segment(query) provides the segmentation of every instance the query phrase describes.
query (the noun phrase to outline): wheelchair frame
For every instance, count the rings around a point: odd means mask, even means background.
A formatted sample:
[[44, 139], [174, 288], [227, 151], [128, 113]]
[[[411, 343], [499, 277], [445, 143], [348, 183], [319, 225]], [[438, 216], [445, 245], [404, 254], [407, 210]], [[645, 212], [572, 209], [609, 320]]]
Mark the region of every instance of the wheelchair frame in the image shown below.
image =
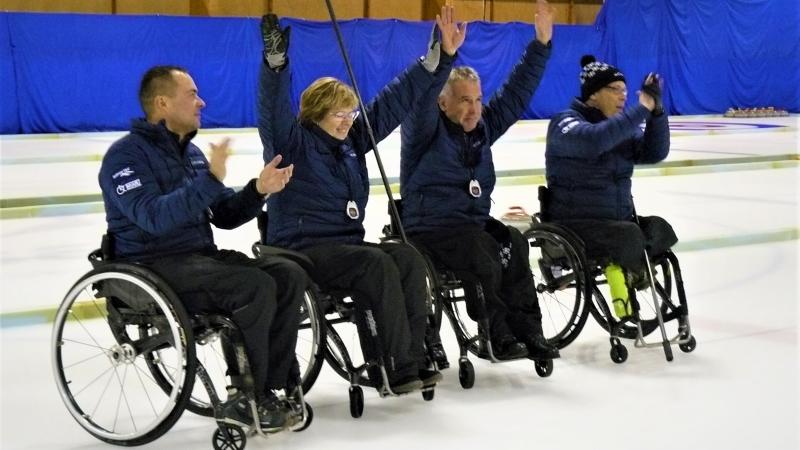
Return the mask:
[[[566, 303], [571, 303], [570, 312], [563, 326], [554, 326], [554, 334], [547, 339], [559, 348], [563, 348], [572, 343], [585, 325], [586, 320], [590, 314], [608, 333], [611, 346], [610, 357], [616, 363], [627, 361], [628, 351], [619, 338], [633, 339], [635, 348], [662, 346], [668, 361], [672, 360], [671, 344], [678, 344], [682, 351], [687, 353], [696, 349], [696, 338], [692, 335], [682, 275], [677, 258], [671, 250], [653, 260], [645, 252], [650, 294], [652, 298], [654, 318], [643, 320], [636, 290], [629, 287], [629, 297], [633, 303], [634, 321], [620, 321], [615, 318], [598, 286], [606, 284], [599, 262], [586, 259], [583, 241], [574, 233], [565, 227], [542, 219], [542, 212], [533, 215], [529, 229], [524, 233], [532, 249], [540, 249], [531, 253], [531, 266], [537, 281], [537, 291], [545, 297], [554, 299], [552, 303], [557, 308]], [[663, 324], [678, 319], [678, 329], [675, 336], [668, 338]], [[540, 186], [539, 198], [542, 210], [546, 210], [548, 193], [546, 187]], [[663, 336], [661, 342], [649, 342], [644, 338], [658, 328]], [[574, 300], [566, 302], [556, 296], [574, 289]], [[673, 276], [678, 298], [677, 306], [672, 299]], [[660, 268], [660, 279], [655, 268]], [[542, 308], [549, 310], [549, 305]]]
[[[162, 279], [146, 267], [133, 263], [107, 261], [102, 250], [96, 250], [88, 256], [94, 268], [78, 280], [67, 293], [56, 314], [52, 337], [52, 364], [58, 390], [70, 414], [88, 432], [104, 442], [126, 446], [146, 444], [162, 436], [176, 423], [185, 409], [207, 416], [214, 416], [217, 423], [212, 439], [214, 448], [243, 449], [248, 435], [266, 436], [267, 430], [262, 430], [258, 419], [243, 428], [223, 419], [219, 390], [206, 367], [196, 356], [196, 348], [220, 340], [234, 390], [241, 390], [248, 400], [253, 417], [258, 417], [252, 379], [239, 330], [229, 318], [213, 314], [189, 316], [176, 295]], [[288, 388], [286, 400], [297, 422], [288, 428], [299, 432], [308, 427], [313, 419], [313, 409], [305, 402], [302, 384]], [[194, 389], [198, 378], [207, 398], [199, 398], [201, 391]], [[88, 369], [94, 378], [87, 381], [80, 379]], [[107, 395], [110, 389], [116, 394], [116, 406], [112, 395]], [[113, 417], [102, 417], [106, 411]]]
[[[466, 321], [461, 317], [466, 315], [468, 319], [472, 320], [467, 313], [462, 314], [458, 305], [463, 303], [466, 309], [466, 297], [464, 293], [464, 282], [475, 283], [478, 293], [478, 306], [481, 310], [485, 310], [480, 282], [471, 274], [447, 269], [439, 270], [428, 255], [418, 250], [425, 260], [429, 278], [432, 282], [434, 312], [433, 316], [436, 333], [440, 332], [442, 312], [447, 317], [454, 332], [459, 348], [459, 381], [463, 389], [469, 389], [473, 387], [475, 378], [474, 366], [468, 357], [469, 353], [493, 363], [502, 363], [529, 358], [525, 356], [520, 358], [506, 359], [498, 359], [494, 354], [491, 338], [482, 331], [489, 329], [488, 319], [484, 318], [478, 320], [478, 329], [476, 333], [472, 332]], [[549, 377], [555, 368], [552, 360], [534, 359], [534, 367], [537, 374], [541, 377]], [[393, 220], [383, 228], [384, 240], [396, 239], [397, 223]], [[398, 212], [402, 212], [402, 199], [391, 200]]]
[[[320, 371], [323, 358], [338, 375], [349, 382], [348, 392], [350, 413], [353, 418], [362, 417], [364, 408], [364, 396], [362, 386], [377, 388], [380, 397], [406, 395], [392, 392], [382, 355], [358, 365], [354, 364], [351, 353], [335, 326], [341, 324], [356, 323], [356, 311], [349, 292], [338, 290], [324, 292], [317, 286], [311, 289], [319, 316], [324, 325], [319, 331], [315, 331], [315, 345], [319, 345], [317, 352], [318, 356], [314, 365], [309, 365], [302, 378], [306, 393], [310, 390]], [[287, 258], [297, 263], [309, 273], [313, 273], [313, 262], [303, 253], [256, 242], [251, 249], [257, 258], [271, 255]], [[433, 400], [435, 393], [435, 385], [421, 389], [422, 396], [427, 401]], [[372, 367], [377, 367], [381, 377], [380, 381], [372, 380], [366, 372]], [[374, 321], [366, 320], [369, 334], [379, 339], [378, 331], [374, 327]], [[259, 226], [262, 230], [262, 243], [266, 235], [263, 231], [267, 219], [262, 214], [259, 218]], [[365, 311], [367, 315], [372, 311]]]

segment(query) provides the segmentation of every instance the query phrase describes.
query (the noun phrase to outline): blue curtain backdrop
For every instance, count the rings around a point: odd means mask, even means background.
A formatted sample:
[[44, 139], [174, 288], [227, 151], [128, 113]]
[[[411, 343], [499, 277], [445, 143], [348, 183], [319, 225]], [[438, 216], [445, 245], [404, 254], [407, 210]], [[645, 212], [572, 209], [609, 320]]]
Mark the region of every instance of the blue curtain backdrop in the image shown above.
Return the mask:
[[[0, 13], [0, 134], [126, 130], [131, 118], [141, 115], [136, 96], [141, 75], [148, 67], [158, 64], [184, 65], [192, 74], [207, 105], [203, 117], [204, 128], [255, 126], [255, 95], [261, 47], [258, 19], [15, 13]], [[800, 3], [795, 0], [607, 0], [594, 26], [555, 26], [552, 59], [524, 118], [544, 118], [564, 108], [578, 91], [579, 59], [589, 52], [623, 70], [633, 91], [647, 72], [656, 70], [665, 76], [665, 102], [672, 114], [719, 113], [732, 106], [773, 106], [800, 113]], [[368, 101], [392, 78], [424, 53], [432, 23], [364, 19], [340, 22], [364, 101]], [[503, 24], [476, 22], [469, 24], [467, 41], [460, 51], [458, 63], [474, 66], [481, 75], [486, 99], [503, 83], [534, 34], [533, 26], [520, 23]], [[296, 107], [301, 91], [318, 76], [332, 76], [347, 80], [347, 73], [330, 23], [282, 18], [282, 24], [292, 26], [290, 53], [293, 75], [293, 96]]]
[[600, 56], [624, 70], [629, 85], [638, 86], [649, 71], [657, 70], [665, 79], [665, 104], [672, 114], [695, 114], [723, 112], [730, 107], [774, 106], [800, 113], [800, 0], [607, 0], [595, 22], [602, 35]]

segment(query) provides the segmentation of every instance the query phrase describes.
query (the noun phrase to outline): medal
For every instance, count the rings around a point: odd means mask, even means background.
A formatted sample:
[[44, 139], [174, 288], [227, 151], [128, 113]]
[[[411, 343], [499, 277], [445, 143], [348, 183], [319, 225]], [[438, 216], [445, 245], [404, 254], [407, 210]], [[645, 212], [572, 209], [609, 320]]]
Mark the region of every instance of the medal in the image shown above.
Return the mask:
[[470, 195], [476, 198], [480, 197], [482, 192], [481, 187], [478, 181], [474, 179], [470, 181], [468, 190]]
[[346, 209], [346, 213], [348, 217], [354, 220], [359, 218], [359, 211], [356, 202], [351, 200], [352, 201], [348, 201]]

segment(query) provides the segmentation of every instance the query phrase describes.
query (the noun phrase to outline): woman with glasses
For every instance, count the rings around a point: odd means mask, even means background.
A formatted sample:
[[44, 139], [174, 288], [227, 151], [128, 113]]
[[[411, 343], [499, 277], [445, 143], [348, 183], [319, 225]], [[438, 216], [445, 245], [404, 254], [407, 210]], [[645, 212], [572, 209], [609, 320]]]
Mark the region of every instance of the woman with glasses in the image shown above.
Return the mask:
[[[284, 164], [294, 164], [294, 179], [281, 193], [268, 198], [269, 224], [266, 243], [301, 251], [313, 261], [315, 268], [312, 278], [323, 288], [350, 291], [359, 315], [357, 321], [365, 362], [382, 353], [391, 391], [400, 394], [432, 386], [442, 378], [437, 371], [428, 369], [424, 349], [426, 321], [426, 273], [424, 260], [412, 247], [398, 243], [375, 244], [364, 241], [364, 214], [369, 194], [369, 180], [365, 158], [371, 147], [363, 115], [369, 119], [376, 141], [380, 141], [397, 128], [414, 105], [436, 80], [448, 76], [456, 52], [464, 40], [465, 27], [456, 25], [451, 7], [444, 7], [437, 20], [442, 42], [433, 42], [426, 57], [413, 63], [379, 92], [363, 111], [357, 110], [358, 102], [353, 89], [342, 81], [328, 77], [317, 79], [301, 95], [299, 117], [292, 116], [290, 101], [291, 66], [286, 55], [290, 29], [280, 27], [277, 17], [270, 15], [263, 17], [264, 59], [260, 76], [259, 107], [259, 130], [267, 161], [281, 153]], [[367, 324], [376, 325], [378, 340], [369, 337]], [[369, 374], [372, 380], [381, 380], [373, 369]]]

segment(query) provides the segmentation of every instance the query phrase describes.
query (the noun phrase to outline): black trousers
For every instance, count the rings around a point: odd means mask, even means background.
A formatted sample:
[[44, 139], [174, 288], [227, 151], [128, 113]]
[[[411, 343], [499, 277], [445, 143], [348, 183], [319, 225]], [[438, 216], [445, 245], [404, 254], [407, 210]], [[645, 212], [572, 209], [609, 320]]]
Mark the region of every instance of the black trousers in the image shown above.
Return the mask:
[[[357, 324], [363, 353], [367, 361], [383, 355], [391, 383], [407, 376], [416, 376], [418, 370], [425, 367], [424, 339], [427, 315], [426, 273], [424, 259], [414, 248], [402, 243], [388, 242], [379, 244], [366, 243], [362, 245], [324, 244], [303, 250], [314, 262], [315, 270], [311, 277], [324, 289], [336, 289], [351, 293], [357, 312]], [[370, 336], [366, 311], [370, 311], [379, 335]]]
[[289, 374], [295, 361], [295, 350], [299, 321], [300, 306], [309, 281], [305, 271], [295, 263], [281, 258], [253, 259], [239, 252], [228, 250], [220, 250], [201, 254], [189, 254], [165, 257], [147, 264], [165, 280], [181, 299], [189, 313], [217, 313], [229, 316], [242, 332], [245, 349], [251, 367], [256, 393], [259, 398], [269, 389], [280, 389], [286, 386]]
[[[542, 316], [529, 263], [529, 248], [527, 240], [516, 228], [507, 226], [491, 217], [485, 228], [474, 226], [464, 226], [446, 230], [414, 234], [411, 239], [420, 249], [428, 254], [436, 265], [455, 272], [460, 277], [467, 275], [474, 276], [482, 292], [485, 304], [485, 313], [490, 325], [490, 337], [494, 340], [512, 335], [519, 340], [526, 340], [535, 334], [542, 334], [541, 320]], [[484, 314], [474, 306], [479, 295], [476, 291], [477, 284], [466, 282], [465, 287], [469, 314], [475, 320], [481, 319]]]
[[638, 274], [645, 272], [644, 255], [645, 247], [651, 258], [660, 255], [677, 243], [678, 239], [669, 223], [663, 218], [656, 216], [639, 216], [639, 225], [632, 221], [600, 220], [595, 219], [555, 221], [576, 233], [584, 242], [587, 258], [598, 261], [603, 265], [610, 263], [615, 263], [627, 270]]

